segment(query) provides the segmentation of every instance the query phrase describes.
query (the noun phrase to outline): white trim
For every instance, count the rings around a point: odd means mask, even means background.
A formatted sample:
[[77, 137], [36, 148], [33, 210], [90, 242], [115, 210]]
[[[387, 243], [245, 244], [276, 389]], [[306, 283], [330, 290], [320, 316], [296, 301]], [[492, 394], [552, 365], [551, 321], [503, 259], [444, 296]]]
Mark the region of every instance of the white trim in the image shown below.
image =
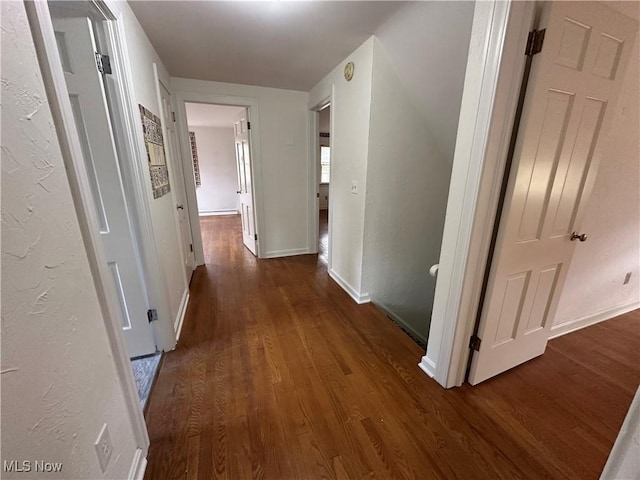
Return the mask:
[[[72, 111], [47, 3], [24, 1], [25, 6], [51, 111], [59, 142], [84, 245], [116, 370], [123, 392], [127, 413], [130, 419], [131, 426], [140, 455], [145, 456], [149, 446], [149, 438], [121, 329], [122, 320], [115, 288], [111, 280], [103, 247], [99, 232], [95, 209], [90, 207], [93, 202], [86, 169]], [[103, 4], [105, 9], [110, 7]]]
[[308, 198], [308, 249], [310, 253], [317, 253], [319, 249], [319, 188], [317, 180], [317, 165], [319, 161], [319, 141], [317, 137], [319, 119], [318, 121], [319, 113], [316, 109], [312, 109], [309, 113], [309, 136], [309, 151], [308, 155], [309, 161], [307, 172], [309, 197]]
[[552, 326], [551, 331], [550, 340], [581, 329], [616, 317], [640, 308], [640, 301], [635, 301], [631, 303], [607, 309], [594, 313], [566, 322]]
[[186, 313], [190, 296], [190, 292], [188, 286], [184, 292], [181, 301], [175, 323], [174, 323], [176, 335], [176, 344], [178, 340], [179, 340]]
[[199, 217], [206, 216], [212, 216], [233, 215], [239, 215], [239, 211], [236, 209], [231, 209], [227, 210], [202, 210], [198, 212]]
[[135, 454], [132, 464], [129, 471], [128, 478], [130, 480], [143, 480], [147, 465], [147, 459], [144, 455], [142, 450], [138, 449]]
[[408, 331], [412, 335], [417, 338], [421, 341], [426, 343], [427, 339], [424, 335], [418, 332], [410, 325], [404, 320], [396, 314], [388, 307], [385, 304], [379, 303], [374, 300], [373, 303], [386, 315], [392, 319], [404, 329]]
[[[252, 181], [255, 225], [258, 238], [262, 239], [261, 232], [265, 231], [264, 201], [262, 179], [262, 155], [258, 99], [254, 97], [241, 97], [199, 92], [175, 91], [175, 95], [177, 106], [177, 126], [182, 155], [182, 165], [185, 179], [193, 177], [193, 165], [191, 159], [191, 149], [189, 140], [186, 102], [247, 107], [251, 129], [249, 130], [252, 168]], [[204, 265], [204, 253], [199, 218], [195, 181], [185, 181], [187, 204], [191, 221], [193, 245], [197, 265]], [[258, 240], [256, 247], [257, 258], [263, 258], [264, 241]]]
[[[320, 209], [319, 188], [318, 178], [320, 162], [320, 138], [318, 134], [319, 130], [319, 111], [330, 105], [332, 109], [335, 108], [335, 87], [332, 83], [331, 87], [321, 101], [313, 105], [309, 105], [309, 139], [308, 146], [309, 150], [308, 179], [308, 190], [309, 194], [308, 209], [308, 237], [309, 253], [318, 253], [319, 249], [319, 211], [329, 209], [328, 222], [328, 237], [327, 241], [328, 245], [327, 266], [329, 271], [331, 271], [332, 265], [332, 223], [333, 215], [331, 186], [331, 182], [327, 183], [329, 200], [326, 207]], [[334, 115], [330, 115], [330, 138], [334, 138]]]
[[300, 248], [296, 249], [292, 249], [272, 251], [266, 253], [263, 258], [276, 258], [299, 255], [310, 254], [315, 253], [306, 248]]
[[474, 326], [500, 189], [525, 60], [524, 43], [533, 18], [533, 2], [516, 2], [489, 1], [476, 3], [469, 56], [466, 73], [451, 181], [428, 346], [424, 360], [434, 368], [436, 381], [446, 388], [462, 385], [469, 353], [468, 340]]
[[420, 369], [424, 371], [430, 378], [435, 378], [436, 366], [426, 355], [422, 357], [421, 361], [418, 365]]
[[337, 273], [332, 269], [328, 269], [328, 274], [357, 304], [363, 304], [371, 302], [370, 293], [360, 293]]

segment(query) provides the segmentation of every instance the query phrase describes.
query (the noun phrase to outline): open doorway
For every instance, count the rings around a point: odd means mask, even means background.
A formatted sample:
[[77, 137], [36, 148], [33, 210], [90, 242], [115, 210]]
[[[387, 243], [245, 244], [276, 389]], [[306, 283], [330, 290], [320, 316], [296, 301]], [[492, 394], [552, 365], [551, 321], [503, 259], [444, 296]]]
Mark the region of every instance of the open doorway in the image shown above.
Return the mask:
[[330, 122], [331, 108], [329, 103], [319, 111], [318, 132], [320, 153], [318, 157], [319, 161], [319, 183], [318, 187], [319, 197], [318, 207], [319, 225], [318, 254], [319, 258], [324, 264], [328, 264], [329, 246], [328, 235], [329, 237], [329, 191], [331, 171], [331, 151]]
[[218, 221], [211, 217], [227, 216], [237, 217], [237, 228], [242, 230], [242, 242], [253, 254], [257, 254], [257, 236], [253, 196], [251, 151], [249, 134], [250, 126], [247, 107], [189, 102], [185, 102], [186, 118], [197, 207], [198, 216], [201, 224]]

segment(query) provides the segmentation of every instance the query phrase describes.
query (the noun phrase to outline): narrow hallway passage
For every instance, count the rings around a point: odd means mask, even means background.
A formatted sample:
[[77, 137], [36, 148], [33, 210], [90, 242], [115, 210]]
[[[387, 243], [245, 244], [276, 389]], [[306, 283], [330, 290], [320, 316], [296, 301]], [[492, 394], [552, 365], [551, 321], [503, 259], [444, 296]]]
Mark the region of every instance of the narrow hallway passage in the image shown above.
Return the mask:
[[598, 478], [640, 379], [637, 323], [638, 311], [550, 342], [547, 354], [481, 385], [445, 391], [416, 367], [423, 351], [373, 305], [357, 305], [326, 275], [326, 264], [313, 255], [259, 261], [243, 246], [238, 216], [204, 217], [202, 225], [206, 265], [197, 269], [191, 284], [191, 298], [177, 350], [166, 353], [146, 414], [151, 442], [146, 479], [205, 479], [436, 478]]

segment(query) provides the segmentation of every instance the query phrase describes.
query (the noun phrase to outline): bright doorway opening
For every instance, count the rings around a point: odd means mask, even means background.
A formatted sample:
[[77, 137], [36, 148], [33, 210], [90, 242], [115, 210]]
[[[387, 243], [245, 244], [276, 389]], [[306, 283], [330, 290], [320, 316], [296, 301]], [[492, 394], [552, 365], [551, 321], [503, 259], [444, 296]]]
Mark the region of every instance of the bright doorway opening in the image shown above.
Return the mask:
[[253, 194], [253, 181], [249, 115], [248, 107], [191, 102], [185, 102], [185, 106], [194, 183], [197, 202], [197, 212], [201, 220], [209, 216], [232, 215], [240, 217], [243, 244], [255, 255], [257, 254], [257, 235]]

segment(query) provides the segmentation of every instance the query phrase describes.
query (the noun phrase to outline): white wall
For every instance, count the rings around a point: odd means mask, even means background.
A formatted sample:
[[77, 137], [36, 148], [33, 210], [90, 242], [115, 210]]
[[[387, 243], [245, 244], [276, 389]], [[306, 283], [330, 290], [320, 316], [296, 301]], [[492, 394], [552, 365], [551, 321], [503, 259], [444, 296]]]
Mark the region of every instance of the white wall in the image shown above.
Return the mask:
[[201, 181], [201, 186], [196, 188], [199, 213], [204, 214], [238, 210], [238, 182], [235, 152], [235, 143], [233, 128], [211, 127], [201, 127], [189, 126], [189, 130], [195, 133]]
[[452, 164], [457, 130], [474, 6], [474, 2], [427, 1], [429, 2], [410, 2], [393, 16], [374, 33], [387, 53], [391, 64], [395, 67], [407, 94], [424, 120], [425, 125], [437, 147], [448, 162]]
[[[153, 198], [150, 177], [147, 178], [147, 189], [159, 263], [163, 275], [164, 292], [158, 292], [159, 298], [166, 298], [168, 302], [168, 312], [159, 309], [160, 321], [170, 321], [172, 326], [178, 324], [177, 320], [180, 313], [181, 302], [188, 288], [185, 275], [184, 264], [179, 238], [180, 234], [178, 221], [176, 215], [174, 191], [176, 185], [174, 164], [168, 163], [172, 192], [158, 199]], [[159, 77], [165, 86], [169, 87], [170, 81], [169, 76], [160, 59], [127, 3], [117, 2], [122, 10], [127, 44], [133, 76], [133, 90], [137, 101], [160, 118], [160, 113], [153, 64], [157, 65]], [[142, 125], [137, 135], [142, 136]], [[169, 318], [165, 318], [168, 313]]]
[[261, 139], [262, 186], [263, 190], [265, 232], [260, 232], [263, 256], [277, 256], [307, 252], [310, 244], [307, 232], [309, 220], [307, 204], [312, 195], [309, 191], [307, 175], [309, 157], [308, 144], [308, 136], [309, 122], [307, 104], [308, 94], [303, 92], [225, 83], [177, 78], [171, 78], [174, 91], [256, 98], [258, 105], [258, 111], [251, 114], [259, 116]]
[[[333, 93], [331, 112], [333, 119], [332, 166], [330, 210], [331, 222], [331, 269], [329, 273], [357, 300], [366, 301], [369, 295], [361, 290], [365, 204], [371, 92], [371, 76], [374, 38], [371, 37], [350, 55], [313, 88], [309, 94], [309, 108], [313, 108]], [[347, 82], [343, 76], [344, 65], [351, 60], [355, 65], [355, 72], [351, 81]], [[350, 193], [352, 180], [358, 182], [359, 192], [356, 196]]]
[[[451, 164], [440, 152], [429, 127], [412, 97], [405, 89], [385, 50], [376, 39], [373, 52], [373, 78], [365, 221], [364, 282], [372, 300], [406, 328], [423, 341], [427, 338], [436, 279], [427, 274], [430, 266], [438, 262], [451, 169]], [[455, 103], [460, 100], [452, 97], [451, 102]]]
[[[2, 460], [42, 460], [63, 463], [62, 474], [54, 478], [80, 479], [89, 478], [126, 479], [137, 447], [109, 344], [81, 235], [55, 131], [22, 2], [1, 2], [2, 62], [2, 327], [1, 335], [2, 395], [1, 424]], [[108, 424], [114, 450], [107, 472], [102, 474], [93, 445], [104, 423]], [[2, 478], [27, 478], [28, 474], [3, 473]]]
[[[640, 159], [639, 88], [639, 43], [637, 35], [627, 71], [625, 75], [610, 132], [603, 140], [602, 159], [592, 194], [586, 209], [581, 231], [589, 235], [587, 242], [578, 244], [571, 263], [554, 320], [554, 330], [577, 326], [607, 312], [640, 307]], [[623, 285], [623, 281], [627, 272], [632, 272], [630, 284]]]

